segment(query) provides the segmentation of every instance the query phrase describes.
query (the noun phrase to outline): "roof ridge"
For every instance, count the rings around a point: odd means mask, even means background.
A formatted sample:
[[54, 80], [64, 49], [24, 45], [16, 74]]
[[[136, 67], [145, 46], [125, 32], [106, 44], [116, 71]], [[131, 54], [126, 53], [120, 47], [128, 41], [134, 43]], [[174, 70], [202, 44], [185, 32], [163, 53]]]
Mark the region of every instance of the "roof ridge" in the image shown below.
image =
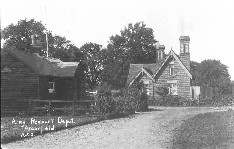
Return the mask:
[[33, 67], [31, 67], [31, 66], [27, 64], [28, 63], [23, 60], [18, 56], [16, 55], [18, 54], [14, 53], [16, 51], [20, 53], [21, 53], [25, 54], [26, 52], [19, 50], [15, 49], [14, 51], [11, 47], [10, 49], [5, 49], [4, 52], [5, 50], [10, 52], [12, 54], [20, 61], [22, 61], [22, 63], [23, 63], [29, 67], [34, 71], [39, 74], [40, 74], [38, 70], [37, 70]]
[[44, 58], [44, 59], [49, 65], [58, 75], [59, 77], [60, 75], [59, 74], [52, 64], [48, 59]]

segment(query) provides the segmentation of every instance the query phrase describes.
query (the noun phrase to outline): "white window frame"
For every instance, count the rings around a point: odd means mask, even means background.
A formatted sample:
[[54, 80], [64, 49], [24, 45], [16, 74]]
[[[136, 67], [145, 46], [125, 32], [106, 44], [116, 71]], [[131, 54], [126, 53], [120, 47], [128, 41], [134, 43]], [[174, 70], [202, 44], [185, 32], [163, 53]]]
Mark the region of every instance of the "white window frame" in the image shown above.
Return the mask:
[[[171, 83], [168, 88], [168, 92], [169, 90], [168, 94], [174, 95], [178, 95], [178, 85], [175, 83]], [[173, 94], [172, 91], [175, 90], [175, 91]]]
[[169, 76], [174, 76], [175, 75], [174, 70], [174, 64], [170, 64], [169, 67]]
[[48, 87], [49, 93], [54, 93], [55, 91], [55, 78], [49, 78], [49, 86]]

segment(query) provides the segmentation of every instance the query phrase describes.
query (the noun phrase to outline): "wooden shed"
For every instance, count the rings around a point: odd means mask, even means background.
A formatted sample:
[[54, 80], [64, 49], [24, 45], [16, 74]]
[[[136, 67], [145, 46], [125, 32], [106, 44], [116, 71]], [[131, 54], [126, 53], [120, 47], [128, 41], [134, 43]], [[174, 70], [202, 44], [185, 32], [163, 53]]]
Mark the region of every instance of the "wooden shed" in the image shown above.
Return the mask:
[[31, 53], [14, 49], [6, 49], [1, 52], [1, 101], [18, 101], [31, 99], [50, 100], [48, 99], [57, 100], [81, 100], [84, 95], [85, 91], [84, 84], [84, 73], [82, 64], [78, 62], [63, 62], [59, 59], [47, 58], [43, 57], [36, 53]]

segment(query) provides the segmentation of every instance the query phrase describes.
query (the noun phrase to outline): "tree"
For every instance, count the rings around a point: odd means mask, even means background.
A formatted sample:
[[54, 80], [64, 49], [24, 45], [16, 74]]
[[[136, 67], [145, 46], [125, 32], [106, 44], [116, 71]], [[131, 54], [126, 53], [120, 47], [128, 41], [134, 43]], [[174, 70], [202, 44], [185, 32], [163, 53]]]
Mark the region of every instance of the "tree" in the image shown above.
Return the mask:
[[86, 43], [80, 47], [80, 50], [83, 54], [83, 61], [86, 65], [86, 81], [88, 84], [90, 89], [93, 90], [100, 82], [100, 75], [102, 71], [103, 67], [102, 62], [102, 54], [101, 49], [102, 51], [102, 46], [98, 44], [94, 43]]
[[56, 35], [55, 35], [51, 41], [51, 43], [49, 47], [50, 56], [55, 58], [59, 58], [61, 60], [65, 62], [74, 61], [81, 61], [81, 60], [83, 56], [82, 52], [74, 45], [68, 40], [64, 37], [63, 37]]
[[[121, 32], [121, 37], [122, 37], [124, 42], [120, 45], [127, 53], [129, 60], [130, 58], [131, 63], [154, 63], [156, 60], [156, 47], [155, 45], [157, 41], [154, 39], [153, 30], [152, 28], [148, 28], [145, 26], [147, 25], [142, 22], [138, 22], [133, 25], [130, 23], [128, 26], [128, 28], [124, 27], [126, 28], [122, 31]], [[115, 40], [114, 37], [113, 40]]]
[[46, 27], [40, 22], [38, 22], [33, 19], [32, 19], [28, 21], [25, 19], [26, 20], [21, 20], [15, 25], [11, 24], [5, 28], [1, 31], [2, 37], [5, 41], [5, 47], [9, 46], [14, 47], [20, 50], [24, 50], [32, 48], [31, 47], [31, 35], [36, 35], [45, 36]]
[[32, 45], [31, 47], [32, 41], [31, 36], [33, 35], [37, 35], [39, 39], [41, 46], [40, 50], [38, 49], [37, 48], [37, 52], [41, 55], [46, 55], [46, 32], [48, 36], [49, 50], [49, 56], [60, 59], [63, 61], [71, 61], [80, 60], [81, 54], [79, 51], [79, 49], [72, 44], [65, 37], [61, 37], [57, 35], [53, 36], [51, 31], [48, 31], [44, 25], [40, 22], [36, 21], [33, 19], [29, 20], [29, 21], [25, 19], [26, 20], [20, 20], [16, 25], [12, 24], [8, 26], [1, 31], [2, 36], [1, 38], [5, 40], [5, 43], [3, 48], [12, 47], [17, 48], [15, 49], [26, 51], [29, 49], [32, 51], [36, 49]]
[[212, 60], [208, 59], [203, 61], [199, 64], [200, 63], [195, 63], [193, 64], [197, 65], [194, 72], [196, 72], [192, 75], [195, 75], [194, 82], [196, 85], [203, 86], [207, 86], [214, 87], [218, 88], [218, 93], [220, 94], [224, 94], [228, 92], [228, 85], [230, 82], [230, 76], [228, 70], [228, 66], [227, 66], [223, 64], [218, 60]]
[[151, 28], [147, 28], [145, 24], [142, 22], [138, 22], [135, 24], [130, 24], [122, 30], [121, 29], [120, 35], [111, 36], [110, 39], [109, 43], [106, 50], [104, 50], [103, 55], [103, 61], [104, 67], [102, 75], [102, 81], [103, 81], [117, 88], [121, 88], [125, 86], [127, 79], [128, 71], [130, 63], [152, 63], [156, 62], [156, 45], [157, 41], [154, 38], [153, 31]]

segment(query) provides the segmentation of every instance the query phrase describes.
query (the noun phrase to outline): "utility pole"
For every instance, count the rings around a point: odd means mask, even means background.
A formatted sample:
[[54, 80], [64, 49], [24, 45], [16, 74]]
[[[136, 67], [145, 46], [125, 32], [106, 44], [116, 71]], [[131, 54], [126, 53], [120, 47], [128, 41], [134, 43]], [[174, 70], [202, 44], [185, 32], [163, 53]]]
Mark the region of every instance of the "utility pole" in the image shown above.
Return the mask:
[[[46, 47], [47, 46], [46, 50], [46, 54], [47, 58], [49, 57], [49, 53], [48, 40], [48, 33], [47, 32], [48, 32], [46, 28]], [[46, 24], [44, 25], [47, 25], [47, 20], [46, 9], [46, 5], [45, 7], [45, 20]]]

